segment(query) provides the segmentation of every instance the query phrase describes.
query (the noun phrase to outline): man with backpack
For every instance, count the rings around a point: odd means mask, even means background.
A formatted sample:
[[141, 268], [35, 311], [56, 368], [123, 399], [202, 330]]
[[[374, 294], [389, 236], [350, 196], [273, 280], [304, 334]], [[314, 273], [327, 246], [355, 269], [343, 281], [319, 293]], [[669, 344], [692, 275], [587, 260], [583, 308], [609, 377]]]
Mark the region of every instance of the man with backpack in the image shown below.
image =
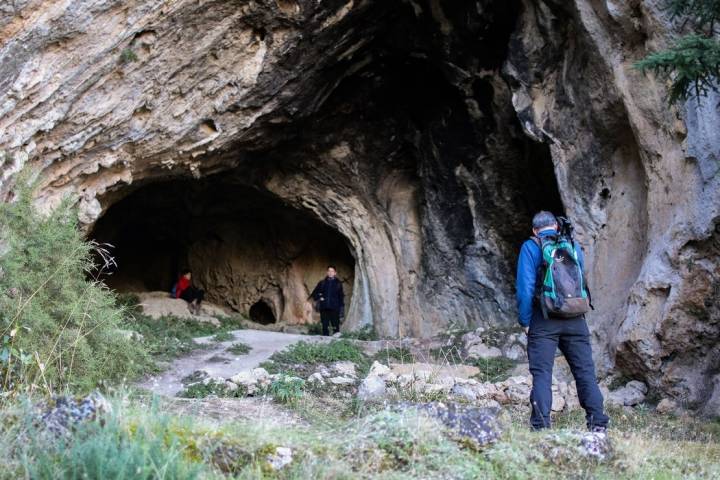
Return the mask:
[[550, 416], [552, 401], [552, 374], [556, 350], [558, 346], [567, 361], [576, 382], [579, 401], [586, 413], [586, 421], [588, 429], [595, 432], [606, 432], [609, 420], [603, 410], [603, 398], [597, 383], [592, 355], [589, 333], [584, 314], [591, 308], [589, 291], [585, 282], [583, 253], [579, 246], [572, 238], [572, 225], [562, 217], [558, 219], [551, 212], [541, 211], [535, 215], [532, 222], [533, 236], [523, 244], [519, 256], [516, 281], [519, 322], [525, 329], [528, 336], [527, 348], [530, 371], [533, 377], [533, 385], [530, 398], [531, 406], [531, 424], [534, 429], [550, 428], [551, 424]]
[[343, 315], [344, 311], [344, 294], [341, 281], [336, 276], [336, 268], [332, 265], [327, 267], [326, 277], [317, 284], [310, 296], [316, 303], [317, 309], [320, 311], [323, 336], [329, 336], [329, 326], [332, 325], [334, 334], [340, 330], [340, 319]]

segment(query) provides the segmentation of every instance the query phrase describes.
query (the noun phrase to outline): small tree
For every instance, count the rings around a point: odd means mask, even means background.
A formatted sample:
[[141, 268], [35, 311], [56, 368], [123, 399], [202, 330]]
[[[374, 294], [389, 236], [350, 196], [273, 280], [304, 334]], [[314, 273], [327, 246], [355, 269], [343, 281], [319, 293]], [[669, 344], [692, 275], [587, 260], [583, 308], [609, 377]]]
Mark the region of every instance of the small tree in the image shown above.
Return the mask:
[[672, 83], [669, 90], [668, 100], [671, 104], [693, 97], [705, 96], [710, 90], [718, 91], [717, 81], [720, 77], [720, 42], [717, 38], [716, 24], [720, 21], [720, 0], [668, 0], [667, 7], [673, 19], [684, 18], [683, 26], [690, 23], [695, 32], [678, 38], [669, 49], [651, 54], [636, 63], [635, 67], [644, 72], [651, 71], [662, 78], [670, 79]]

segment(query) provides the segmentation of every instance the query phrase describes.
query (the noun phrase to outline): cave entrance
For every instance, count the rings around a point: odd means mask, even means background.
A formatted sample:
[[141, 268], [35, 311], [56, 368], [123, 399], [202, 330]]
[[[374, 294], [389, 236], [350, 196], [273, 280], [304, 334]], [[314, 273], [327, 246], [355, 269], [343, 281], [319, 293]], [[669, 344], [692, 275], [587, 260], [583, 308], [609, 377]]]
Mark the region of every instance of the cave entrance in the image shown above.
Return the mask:
[[261, 300], [252, 305], [249, 310], [249, 317], [251, 321], [264, 325], [274, 324], [277, 320], [271, 308], [265, 301]]
[[194, 284], [206, 291], [206, 300], [242, 314], [261, 324], [299, 324], [317, 321], [306, 298], [317, 282], [324, 277], [327, 265], [337, 265], [339, 278], [343, 281], [347, 297], [346, 304], [350, 305], [355, 272], [354, 258], [344, 237], [310, 213], [288, 205], [266, 191], [234, 181], [228, 173], [199, 180], [171, 180], [143, 185], [113, 204], [97, 222], [89, 236], [94, 240], [113, 245], [111, 251], [118, 265], [103, 278], [107, 285], [119, 292], [169, 291], [183, 269], [191, 269]]

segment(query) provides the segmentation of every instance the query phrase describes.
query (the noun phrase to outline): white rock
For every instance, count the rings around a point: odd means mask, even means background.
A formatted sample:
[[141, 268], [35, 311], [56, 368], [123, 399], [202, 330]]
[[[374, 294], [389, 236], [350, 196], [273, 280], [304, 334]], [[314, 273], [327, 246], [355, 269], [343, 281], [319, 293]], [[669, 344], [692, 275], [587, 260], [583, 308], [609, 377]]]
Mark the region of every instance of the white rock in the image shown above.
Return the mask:
[[402, 374], [397, 377], [397, 383], [399, 387], [404, 388], [405, 388], [411, 385], [414, 381], [414, 376], [410, 374]]
[[332, 364], [330, 368], [340, 375], [347, 377], [356, 377], [356, 366], [353, 362], [347, 361], [339, 361]]
[[308, 382], [312, 384], [316, 383], [320, 385], [324, 385], [325, 383], [323, 376], [318, 372], [314, 373], [308, 377]]
[[455, 384], [452, 389], [451, 393], [456, 396], [472, 402], [477, 399], [477, 394], [474, 388], [468, 385], [460, 384]]
[[384, 377], [392, 373], [389, 367], [378, 362], [379, 361], [374, 361], [367, 376], [375, 376]]
[[450, 392], [451, 388], [450, 386], [436, 383], [430, 383], [424, 385], [422, 393], [433, 395], [431, 394], [446, 394]]
[[525, 348], [518, 344], [514, 344], [505, 350], [504, 356], [511, 360], [518, 361], [525, 360], [527, 357]]
[[252, 370], [253, 377], [254, 376], [257, 380], [269, 378], [269, 374], [266, 369], [262, 368], [263, 367], [259, 367]]
[[558, 412], [562, 411], [566, 404], [565, 398], [557, 392], [552, 392], [552, 400], [551, 411]]
[[331, 377], [329, 380], [330, 383], [337, 385], [354, 385], [356, 381], [356, 379], [351, 377], [337, 376], [338, 377]]
[[495, 347], [489, 347], [483, 343], [479, 343], [474, 345], [467, 349], [467, 354], [468, 358], [477, 359], [497, 358], [502, 356], [502, 352], [499, 348]]
[[647, 391], [647, 387], [644, 383], [637, 381], [630, 381], [623, 387], [609, 393], [608, 398], [609, 402], [617, 405], [626, 406], [633, 406], [643, 402], [645, 399], [645, 395]]
[[246, 386], [249, 385], [253, 385], [257, 383], [257, 380], [253, 373], [249, 371], [242, 371], [234, 375], [229, 380], [238, 385]]
[[525, 384], [515, 384], [508, 387], [505, 391], [505, 393], [509, 401], [513, 403], [521, 403], [528, 402], [530, 393], [530, 387]]
[[282, 469], [288, 465], [293, 462], [293, 453], [291, 449], [286, 447], [276, 447], [275, 452], [267, 455], [266, 459], [271, 468], [276, 471]]
[[386, 385], [383, 379], [376, 375], [370, 375], [361, 382], [358, 391], [358, 398], [364, 401], [382, 399], [386, 394]]
[[238, 385], [230, 381], [226, 381], [225, 384], [226, 389], [231, 392], [233, 392], [237, 390], [239, 388]]

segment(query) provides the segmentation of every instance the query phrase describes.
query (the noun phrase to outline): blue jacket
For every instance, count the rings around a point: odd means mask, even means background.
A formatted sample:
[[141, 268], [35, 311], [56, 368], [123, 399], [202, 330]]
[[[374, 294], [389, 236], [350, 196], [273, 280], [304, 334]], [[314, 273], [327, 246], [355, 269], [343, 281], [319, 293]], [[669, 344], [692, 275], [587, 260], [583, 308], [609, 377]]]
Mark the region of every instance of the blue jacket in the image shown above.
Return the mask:
[[[539, 246], [532, 240], [528, 239], [522, 245], [518, 261], [516, 280], [516, 296], [519, 315], [519, 322], [521, 326], [528, 327], [533, 316], [533, 309], [541, 310], [534, 303], [534, 299], [538, 270], [542, 263], [542, 253]], [[584, 256], [582, 250], [576, 241], [574, 244], [578, 255], [578, 259], [580, 266], [584, 272]], [[552, 230], [546, 230], [539, 233], [540, 238], [541, 237], [556, 233]]]

